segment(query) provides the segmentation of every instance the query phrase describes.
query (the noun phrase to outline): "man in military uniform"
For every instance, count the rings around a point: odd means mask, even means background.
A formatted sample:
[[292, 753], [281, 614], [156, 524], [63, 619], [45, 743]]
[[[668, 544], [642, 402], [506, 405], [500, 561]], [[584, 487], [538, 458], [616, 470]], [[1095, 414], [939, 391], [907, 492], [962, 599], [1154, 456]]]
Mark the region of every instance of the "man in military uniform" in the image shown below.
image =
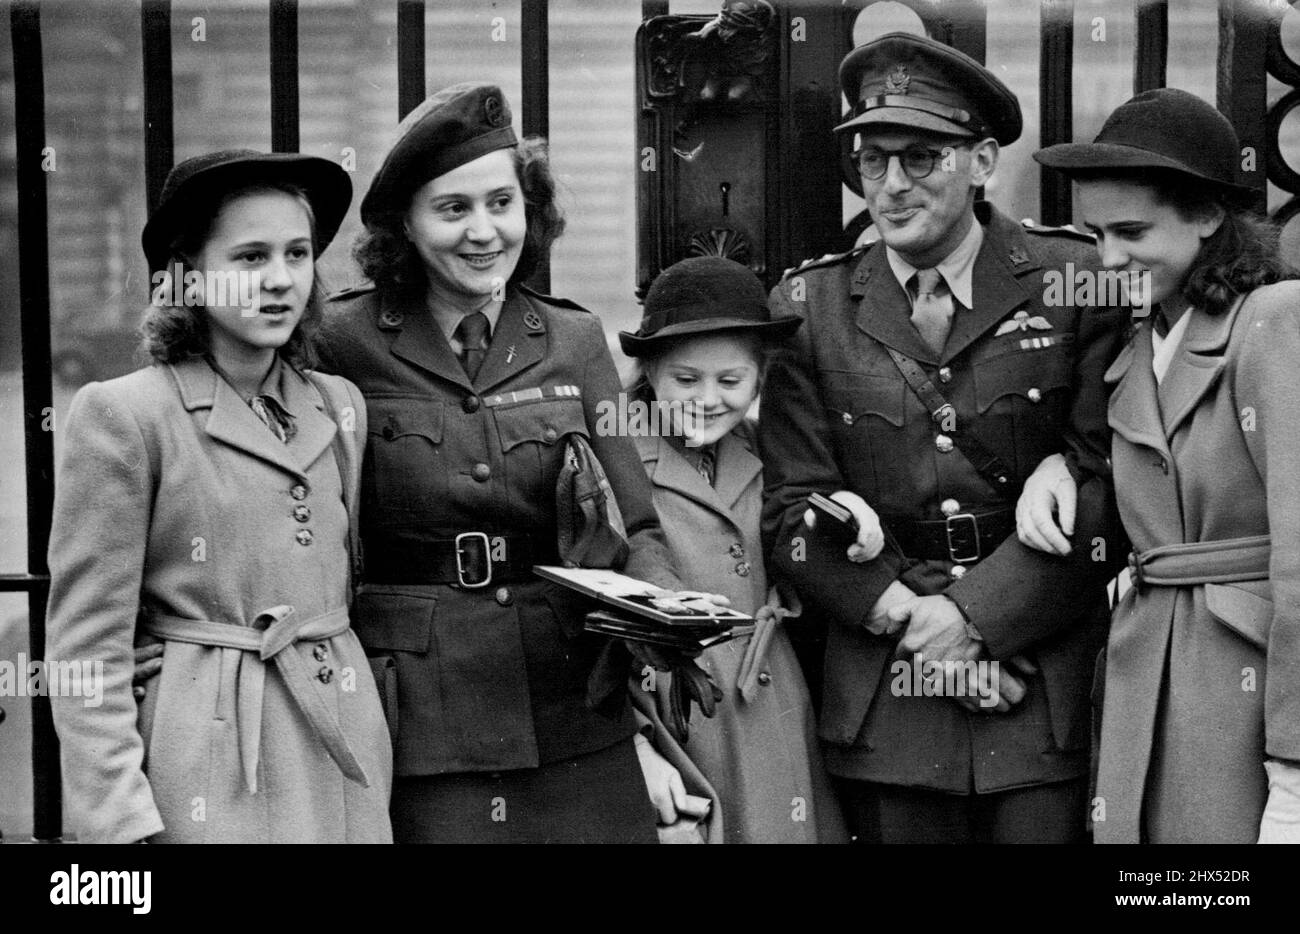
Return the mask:
[[[1022, 119], [1014, 94], [975, 60], [932, 40], [895, 32], [856, 49], [841, 63], [840, 80], [856, 114], [836, 132], [857, 134], [856, 157], [867, 205], [882, 242], [807, 264], [787, 275], [770, 295], [775, 315], [800, 314], [807, 324], [771, 366], [759, 422], [766, 481], [764, 532], [775, 572], [828, 621], [824, 693], [819, 732], [857, 838], [863, 842], [1064, 842], [1085, 839], [1089, 754], [1089, 692], [1096, 655], [1105, 638], [1108, 483], [1092, 478], [1081, 488], [1072, 555], [1051, 559], [1017, 541], [1012, 507], [1024, 481], [1045, 456], [1060, 452], [1104, 470], [1107, 439], [1103, 373], [1123, 337], [1117, 311], [1073, 304], [1074, 284], [1053, 277], [1088, 275], [1097, 269], [1092, 239], [1072, 231], [1015, 223], [975, 196], [994, 174], [1000, 147], [1019, 137]], [[851, 509], [862, 530], [856, 547], [830, 534], [831, 520], [807, 522], [808, 496], [826, 494]], [[928, 687], [925, 663], [971, 661], [998, 662]], [[864, 547], [873, 531], [877, 513], [889, 544], [878, 556]]]

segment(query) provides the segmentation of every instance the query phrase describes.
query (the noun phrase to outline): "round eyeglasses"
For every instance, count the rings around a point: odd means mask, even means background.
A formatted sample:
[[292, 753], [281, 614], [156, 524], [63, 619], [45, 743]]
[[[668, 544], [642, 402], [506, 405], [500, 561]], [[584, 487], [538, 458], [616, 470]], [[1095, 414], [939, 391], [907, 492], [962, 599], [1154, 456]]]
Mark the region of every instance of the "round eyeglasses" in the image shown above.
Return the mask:
[[886, 150], [876, 147], [866, 147], [854, 152], [854, 159], [863, 178], [874, 181], [885, 176], [891, 158], [897, 156], [904, 172], [913, 180], [923, 179], [932, 173], [937, 162], [953, 153], [953, 146], [947, 146], [942, 149], [935, 149], [919, 146], [910, 146], [903, 149], [893, 150]]

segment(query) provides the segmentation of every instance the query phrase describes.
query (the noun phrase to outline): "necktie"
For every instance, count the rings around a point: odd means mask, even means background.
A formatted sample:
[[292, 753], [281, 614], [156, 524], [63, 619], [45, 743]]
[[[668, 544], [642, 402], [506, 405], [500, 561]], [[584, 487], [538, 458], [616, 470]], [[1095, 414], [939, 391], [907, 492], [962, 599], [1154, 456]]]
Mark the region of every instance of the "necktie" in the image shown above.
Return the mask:
[[911, 321], [927, 344], [937, 353], [942, 353], [951, 325], [953, 314], [953, 303], [951, 294], [937, 269], [932, 268], [918, 270], [915, 276], [917, 287], [917, 295], [913, 303]]
[[1156, 305], [1153, 311], [1153, 326], [1156, 334], [1162, 338], [1167, 337], [1170, 329], [1169, 319], [1165, 314], [1162, 305]]
[[713, 485], [714, 475], [714, 470], [716, 458], [713, 446], [709, 445], [700, 449], [697, 469], [700, 474], [711, 487]]
[[280, 441], [287, 444], [296, 434], [296, 424], [294, 418], [270, 395], [258, 394], [248, 400], [248, 404], [254, 413]]
[[454, 335], [462, 345], [460, 360], [465, 371], [471, 380], [475, 379], [486, 355], [488, 346], [489, 324], [487, 317], [481, 312], [475, 312], [462, 318], [454, 331]]

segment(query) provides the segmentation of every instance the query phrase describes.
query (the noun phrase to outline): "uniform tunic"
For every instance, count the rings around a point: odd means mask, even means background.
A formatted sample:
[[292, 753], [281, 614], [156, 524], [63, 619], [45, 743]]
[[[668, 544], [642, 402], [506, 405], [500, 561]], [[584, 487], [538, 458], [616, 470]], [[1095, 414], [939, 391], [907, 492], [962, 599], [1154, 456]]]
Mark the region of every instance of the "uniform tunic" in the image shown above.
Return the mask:
[[[910, 305], [879, 244], [809, 265], [786, 276], [770, 295], [773, 315], [802, 315], [806, 322], [771, 367], [758, 431], [766, 481], [764, 533], [773, 571], [829, 620], [820, 729], [832, 775], [952, 793], [991, 792], [1082, 777], [1089, 767], [1089, 685], [1107, 617], [1104, 565], [1093, 560], [1108, 534], [1105, 481], [1092, 480], [1081, 489], [1074, 555], [1063, 560], [1026, 549], [1011, 535], [959, 579], [949, 560], [903, 560], [889, 549], [873, 562], [850, 564], [833, 538], [809, 533], [801, 521], [809, 492], [854, 491], [879, 513], [884, 524], [943, 519], [942, 504], [952, 499], [963, 513], [1008, 508], [1024, 480], [1047, 454], [1077, 449], [1104, 463], [1106, 435], [1102, 373], [1117, 351], [1121, 332], [1114, 315], [1075, 300], [1073, 273], [1097, 268], [1091, 239], [1066, 230], [1022, 228], [982, 202], [975, 217], [985, 227], [972, 278], [973, 308], [958, 310], [942, 354], [931, 349], [912, 326]], [[992, 659], [1026, 653], [1039, 664], [1025, 700], [1007, 715], [970, 714], [948, 698], [895, 694], [891, 665], [897, 638], [871, 635], [861, 625], [887, 586], [898, 579], [920, 595], [947, 593], [977, 626]], [[978, 422], [983, 441], [1009, 469], [1009, 490], [1000, 493], [981, 477], [906, 383], [886, 348], [913, 357], [954, 408], [957, 430]], [[1053, 276], [1070, 283], [1053, 294]]]
[[[388, 842], [391, 747], [369, 665], [354, 632], [345, 626], [348, 597], [348, 516], [337, 454], [358, 465], [366, 427], [366, 409], [356, 387], [337, 377], [306, 377], [280, 363], [279, 396], [299, 429], [288, 445], [276, 438], [231, 387], [203, 361], [158, 365], [80, 390], [71, 404], [58, 480], [49, 559], [52, 576], [47, 654], [51, 660], [91, 659], [103, 662], [104, 698], [100, 707], [85, 707], [79, 698], [53, 697], [54, 716], [65, 756], [66, 800], [80, 840], [125, 843], [148, 837], [159, 842]], [[131, 690], [133, 644], [153, 641], [145, 631], [157, 617], [221, 624], [256, 642], [274, 621], [308, 622], [333, 612], [337, 634], [274, 646], [294, 659], [194, 641], [167, 641], [162, 669], [138, 711]], [[336, 727], [365, 780], [346, 778], [317, 732]]]
[[[843, 842], [847, 836], [821, 760], [811, 700], [788, 636], [779, 624], [766, 624], [760, 632], [707, 649], [698, 661], [725, 694], [712, 719], [694, 713], [683, 751], [710, 784], [721, 804], [723, 840], [730, 843], [794, 843]], [[654, 503], [687, 587], [726, 595], [735, 609], [753, 615], [767, 600], [767, 583], [760, 538], [762, 473], [752, 424], [743, 423], [717, 443], [713, 486], [709, 485], [675, 445], [664, 437], [638, 437], [637, 445], [654, 489]], [[652, 701], [658, 721], [667, 723], [670, 675], [660, 673]]]
[[1145, 323], [1105, 376], [1116, 387], [1110, 403], [1115, 484], [1125, 528], [1137, 553], [1159, 546], [1271, 535], [1271, 553], [1260, 579], [1177, 586], [1134, 586], [1117, 607], [1108, 644], [1097, 795], [1104, 807], [1095, 825], [1098, 842], [1255, 842], [1267, 796], [1266, 757], [1300, 761], [1300, 483], [1294, 460], [1300, 445], [1300, 387], [1294, 372], [1300, 349], [1300, 283], [1284, 282], [1255, 290], [1240, 307], [1214, 317], [1192, 308], [1186, 331], [1159, 386], [1152, 370], [1151, 324]]
[[[583, 631], [583, 617], [595, 604], [573, 591], [524, 573], [480, 589], [394, 578], [386, 564], [413, 548], [428, 548], [464, 532], [484, 532], [491, 539], [528, 539], [532, 563], [556, 563], [556, 488], [568, 435], [588, 437], [621, 507], [631, 548], [624, 572], [672, 588], [678, 584], [632, 441], [596, 431], [602, 403], [613, 404], [620, 389], [599, 318], [569, 303], [513, 288], [508, 291], [482, 367], [472, 382], [420, 298], [361, 289], [335, 297], [324, 336], [321, 367], [356, 380], [370, 407], [370, 443], [363, 472], [362, 531], [366, 570], [356, 612], [361, 640], [371, 655], [395, 659], [397, 706], [396, 771], [399, 777], [482, 774], [482, 799], [465, 820], [479, 822], [487, 839], [500, 829], [485, 823], [492, 804], [488, 776], [567, 762], [622, 743], [630, 757], [635, 722], [621, 690], [589, 699], [589, 682], [596, 667], [616, 660], [625, 680], [629, 661], [623, 647]], [[653, 833], [653, 817], [642, 781], [632, 787], [572, 789], [565, 807], [591, 827], [622, 810]], [[523, 825], [507, 818], [502, 827], [524, 834]], [[612, 687], [619, 679], [597, 679]]]

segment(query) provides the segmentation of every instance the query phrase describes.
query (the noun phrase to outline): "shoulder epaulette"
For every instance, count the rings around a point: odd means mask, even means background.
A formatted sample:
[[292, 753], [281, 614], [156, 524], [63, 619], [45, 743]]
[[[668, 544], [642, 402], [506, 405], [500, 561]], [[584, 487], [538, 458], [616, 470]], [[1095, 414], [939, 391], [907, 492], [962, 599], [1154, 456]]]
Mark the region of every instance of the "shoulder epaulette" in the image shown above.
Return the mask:
[[328, 296], [327, 301], [331, 302], [348, 300], [375, 291], [376, 287], [374, 283], [369, 282], [365, 282], [341, 290]]
[[783, 280], [793, 273], [800, 272], [810, 269], [827, 267], [859, 257], [874, 245], [875, 241], [871, 241], [849, 251], [838, 253], [829, 253], [817, 258], [809, 259], [802, 262], [797, 266], [787, 269], [782, 276]]
[[525, 285], [520, 284], [516, 287], [525, 294], [551, 305], [558, 307], [590, 313], [590, 310], [569, 299], [544, 294]]
[[1079, 230], [1072, 224], [1057, 226], [1040, 225], [1030, 218], [1025, 218], [1021, 222], [1026, 232], [1039, 235], [1063, 237], [1090, 244], [1095, 244], [1095, 238], [1089, 233]]

